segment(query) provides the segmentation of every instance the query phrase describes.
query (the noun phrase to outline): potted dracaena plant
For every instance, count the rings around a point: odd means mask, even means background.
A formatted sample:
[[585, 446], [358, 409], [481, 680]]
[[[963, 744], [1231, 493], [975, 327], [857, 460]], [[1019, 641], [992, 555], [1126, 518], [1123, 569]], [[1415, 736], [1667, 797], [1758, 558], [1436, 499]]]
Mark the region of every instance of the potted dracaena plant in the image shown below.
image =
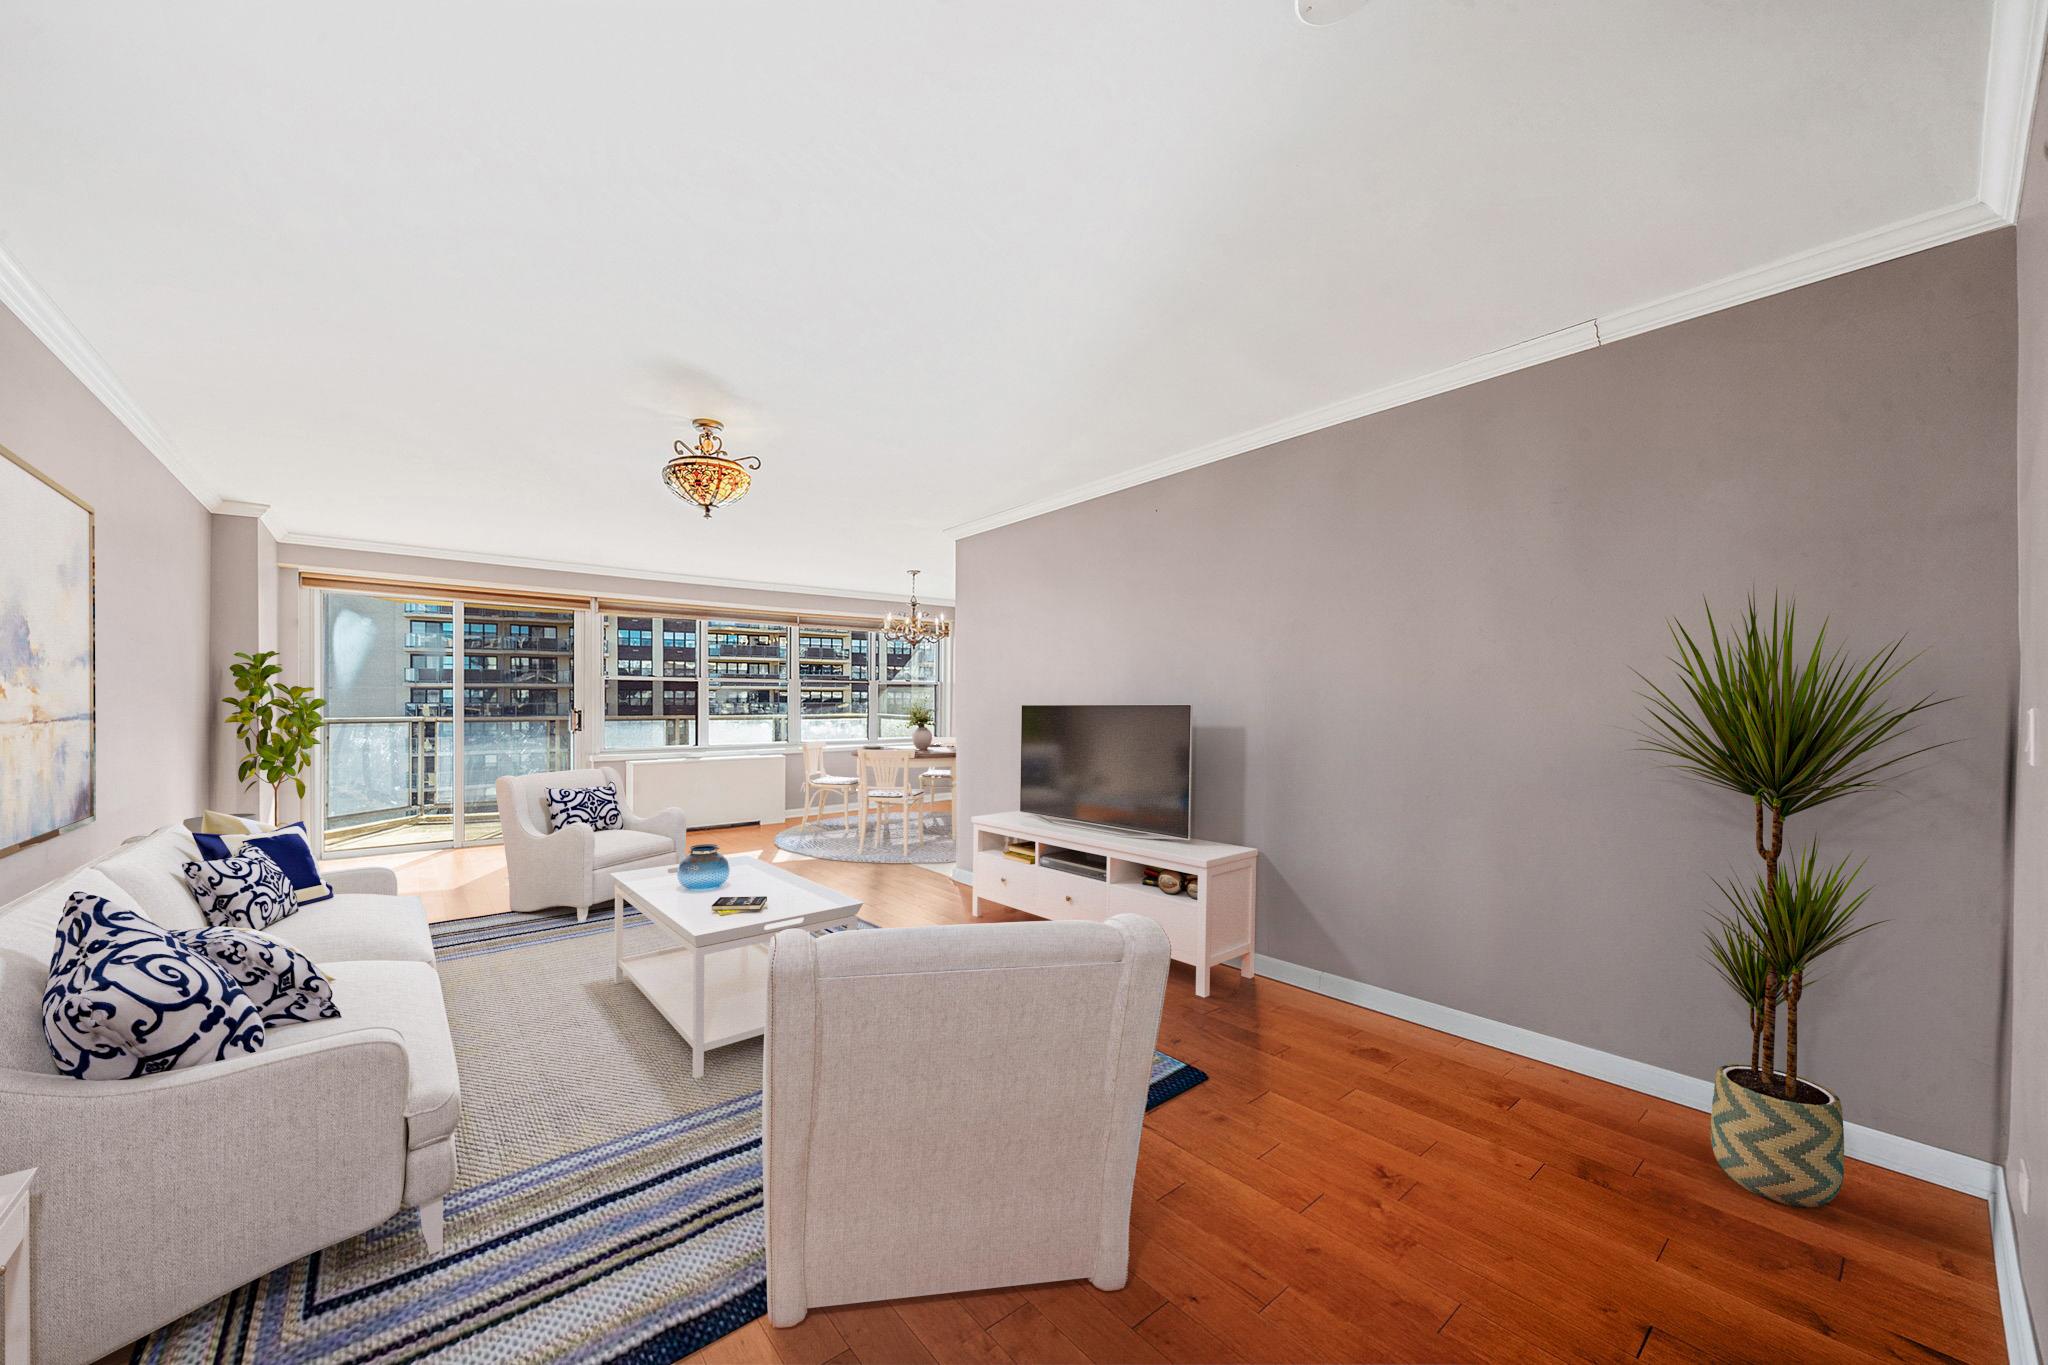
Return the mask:
[[[1825, 621], [1805, 650], [1798, 643], [1794, 604], [1774, 602], [1770, 618], [1762, 618], [1753, 594], [1738, 625], [1724, 637], [1708, 607], [1704, 648], [1678, 621], [1670, 622], [1678, 681], [1674, 696], [1639, 673], [1647, 707], [1641, 745], [1689, 776], [1738, 794], [1749, 802], [1760, 872], [1752, 879], [1717, 883], [1727, 906], [1708, 933], [1709, 960], [1746, 1007], [1751, 1033], [1750, 1065], [1721, 1067], [1715, 1076], [1711, 1134], [1716, 1161], [1737, 1184], [1781, 1203], [1810, 1207], [1828, 1203], [1839, 1191], [1843, 1176], [1843, 1127], [1839, 1098], [1799, 1073], [1799, 1008], [1814, 962], [1870, 926], [1856, 922], [1868, 892], [1855, 887], [1862, 865], [1822, 862], [1816, 844], [1786, 855], [1785, 826], [1789, 817], [1853, 794], [1875, 790], [1898, 774], [1901, 763], [1936, 746], [1900, 747], [1917, 714], [1948, 699], [1929, 695], [1901, 704], [1888, 699], [1890, 688], [1910, 662], [1897, 640], [1858, 663], [1829, 647]], [[1784, 1066], [1777, 1064], [1778, 1016], [1784, 1010]]]
[[270, 809], [261, 817], [275, 823], [283, 784], [294, 783], [298, 796], [305, 796], [304, 770], [312, 763], [312, 752], [319, 742], [324, 700], [313, 695], [310, 688], [277, 682], [282, 671], [272, 650], [254, 653], [238, 652], [230, 670], [237, 692], [221, 699], [229, 711], [225, 721], [233, 726], [244, 751], [236, 773], [245, 786], [261, 781], [270, 791]]

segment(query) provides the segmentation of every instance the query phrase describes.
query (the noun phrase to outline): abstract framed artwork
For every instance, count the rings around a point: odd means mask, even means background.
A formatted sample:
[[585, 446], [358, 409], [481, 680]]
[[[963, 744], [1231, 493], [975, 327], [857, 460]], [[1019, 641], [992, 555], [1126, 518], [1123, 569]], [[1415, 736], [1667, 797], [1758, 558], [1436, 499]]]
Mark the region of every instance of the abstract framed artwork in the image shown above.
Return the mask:
[[95, 529], [93, 508], [0, 446], [0, 857], [87, 823], [95, 812]]

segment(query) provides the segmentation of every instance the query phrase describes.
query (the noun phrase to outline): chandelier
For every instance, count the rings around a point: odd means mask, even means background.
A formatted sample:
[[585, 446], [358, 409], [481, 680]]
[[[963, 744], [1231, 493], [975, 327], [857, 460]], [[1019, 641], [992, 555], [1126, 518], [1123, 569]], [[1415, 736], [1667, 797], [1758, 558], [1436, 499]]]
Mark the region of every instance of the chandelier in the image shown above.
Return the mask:
[[883, 621], [883, 634], [886, 639], [901, 642], [913, 648], [927, 642], [948, 639], [951, 633], [951, 623], [946, 618], [926, 615], [919, 605], [916, 595], [915, 579], [921, 571], [911, 570], [909, 574], [911, 581], [910, 603], [906, 614], [889, 613]]
[[721, 435], [722, 423], [712, 419], [692, 419], [699, 433], [694, 445], [679, 440], [673, 445], [677, 455], [665, 465], [661, 478], [677, 497], [701, 506], [707, 519], [713, 508], [743, 498], [751, 484], [751, 471], [761, 467], [758, 456], [732, 457], [725, 452]]

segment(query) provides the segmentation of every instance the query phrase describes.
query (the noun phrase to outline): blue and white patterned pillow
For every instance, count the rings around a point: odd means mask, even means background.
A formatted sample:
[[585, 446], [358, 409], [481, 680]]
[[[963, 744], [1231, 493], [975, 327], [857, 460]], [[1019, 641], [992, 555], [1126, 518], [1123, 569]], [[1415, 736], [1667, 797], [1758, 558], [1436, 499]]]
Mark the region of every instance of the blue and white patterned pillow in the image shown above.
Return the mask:
[[209, 924], [259, 930], [292, 915], [299, 907], [290, 878], [268, 854], [253, 846], [225, 859], [184, 863], [183, 873]]
[[204, 929], [183, 931], [174, 935], [181, 943], [205, 956], [248, 994], [268, 1025], [340, 1017], [330, 981], [310, 959], [293, 948], [259, 934], [227, 926], [215, 926]]
[[42, 1012], [45, 1039], [60, 1074], [81, 1079], [125, 1079], [198, 1065], [258, 1051], [266, 1041], [261, 1011], [239, 985], [204, 955], [135, 912], [83, 891], [71, 894], [59, 922]]
[[302, 821], [273, 829], [259, 827], [255, 832], [222, 835], [203, 832], [194, 835], [203, 860], [216, 861], [235, 856], [253, 847], [261, 850], [280, 866], [292, 884], [297, 902], [303, 906], [330, 899], [336, 894], [321, 876], [308, 833]]
[[546, 803], [551, 831], [559, 831], [572, 825], [586, 825], [598, 831], [621, 829], [623, 825], [623, 817], [615, 786], [607, 783], [598, 786], [561, 789], [549, 788], [546, 792]]

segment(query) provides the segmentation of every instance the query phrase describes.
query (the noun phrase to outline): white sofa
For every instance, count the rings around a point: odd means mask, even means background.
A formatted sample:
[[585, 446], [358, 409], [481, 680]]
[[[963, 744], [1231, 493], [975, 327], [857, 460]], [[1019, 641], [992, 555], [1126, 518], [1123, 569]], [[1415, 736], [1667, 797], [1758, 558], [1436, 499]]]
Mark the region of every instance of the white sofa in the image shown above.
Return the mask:
[[623, 828], [601, 832], [577, 824], [552, 833], [545, 803], [546, 790], [616, 785], [610, 775], [594, 768], [498, 778], [495, 785], [507, 866], [510, 909], [520, 912], [575, 907], [579, 921], [586, 919], [590, 907], [613, 900], [612, 874], [630, 869], [676, 865], [689, 836], [684, 812], [671, 808], [646, 817], [637, 816], [622, 803]]
[[1150, 918], [1119, 914], [1102, 923], [1065, 922], [912, 928], [823, 935], [787, 930], [772, 941], [764, 1075], [768, 1317], [778, 1327], [794, 1326], [814, 1307], [1080, 1278], [1110, 1292], [1126, 1285], [1131, 1197], [1170, 952], [1166, 933]]
[[181, 869], [198, 852], [189, 831], [171, 825], [0, 908], [0, 1172], [38, 1167], [32, 1210], [32, 1334], [37, 1365], [84, 1365], [274, 1268], [381, 1224], [407, 1205], [418, 1208], [429, 1253], [440, 1251], [442, 1197], [455, 1181], [459, 1080], [425, 913], [417, 899], [396, 896], [396, 875], [382, 868], [326, 869], [337, 896], [307, 907], [264, 932], [308, 955], [332, 980], [340, 1018], [275, 1026], [257, 1054], [130, 1080], [82, 1081], [57, 1074], [41, 1032], [40, 1007], [59, 914], [74, 889], [123, 899], [166, 928], [198, 928], [204, 922]]

